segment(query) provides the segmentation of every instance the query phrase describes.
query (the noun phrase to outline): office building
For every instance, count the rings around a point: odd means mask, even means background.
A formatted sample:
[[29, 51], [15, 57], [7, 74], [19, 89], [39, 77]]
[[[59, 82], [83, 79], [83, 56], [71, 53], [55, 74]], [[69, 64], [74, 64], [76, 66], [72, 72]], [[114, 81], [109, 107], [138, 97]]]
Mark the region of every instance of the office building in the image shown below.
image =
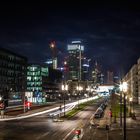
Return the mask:
[[60, 83], [62, 79], [62, 73], [58, 70], [53, 69], [46, 66], [34, 65], [29, 65], [27, 68], [27, 90], [26, 95], [29, 101], [36, 103], [45, 102], [48, 100], [53, 99], [55, 99], [58, 95], [60, 88], [59, 84], [57, 83]]
[[82, 78], [83, 72], [82, 65], [83, 63], [84, 47], [81, 41], [72, 41], [71, 43], [67, 45], [67, 48], [69, 56], [68, 60], [69, 74], [69, 78], [67, 79], [72, 80], [81, 80]]
[[22, 103], [22, 99], [24, 95], [26, 88], [26, 74], [27, 58], [13, 52], [2, 48], [0, 48], [0, 97], [1, 95], [4, 99], [6, 106], [13, 104], [20, 104]]
[[103, 77], [105, 76], [101, 73], [101, 69], [98, 63], [96, 62], [98, 61], [96, 61], [92, 71], [92, 81], [94, 86], [100, 85], [104, 83], [104, 78]]
[[133, 103], [140, 104], [140, 57], [137, 62], [137, 64], [134, 64], [125, 76], [124, 75], [123, 81], [126, 81], [128, 85], [127, 96], [129, 101], [130, 98], [132, 98]]
[[107, 71], [107, 84], [114, 84], [114, 75], [112, 71]]

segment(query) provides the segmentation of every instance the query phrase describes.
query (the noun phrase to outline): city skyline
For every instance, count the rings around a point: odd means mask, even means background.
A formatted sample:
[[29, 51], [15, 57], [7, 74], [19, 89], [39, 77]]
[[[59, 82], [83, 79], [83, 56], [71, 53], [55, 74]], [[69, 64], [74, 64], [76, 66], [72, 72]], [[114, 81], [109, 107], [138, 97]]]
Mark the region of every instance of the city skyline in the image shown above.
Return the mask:
[[52, 4], [34, 6], [16, 5], [1, 5], [0, 16], [1, 20], [0, 27], [0, 47], [5, 48], [20, 54], [27, 57], [30, 62], [42, 63], [51, 57], [51, 51], [49, 47], [49, 43], [55, 40], [58, 50], [58, 56], [62, 61], [67, 52], [67, 44], [72, 40], [78, 39], [82, 39], [85, 47], [85, 55], [92, 59], [92, 61], [98, 61], [102, 66], [105, 71], [110, 70], [114, 70], [117, 74], [123, 70], [125, 74], [137, 60], [140, 56], [139, 57], [140, 47], [139, 35], [140, 25], [139, 27], [140, 19], [140, 10], [136, 3], [126, 3], [128, 4], [121, 3], [113, 4], [97, 3], [90, 5], [90, 3], [82, 4], [80, 5], [71, 3], [66, 5], [57, 5], [57, 3]]

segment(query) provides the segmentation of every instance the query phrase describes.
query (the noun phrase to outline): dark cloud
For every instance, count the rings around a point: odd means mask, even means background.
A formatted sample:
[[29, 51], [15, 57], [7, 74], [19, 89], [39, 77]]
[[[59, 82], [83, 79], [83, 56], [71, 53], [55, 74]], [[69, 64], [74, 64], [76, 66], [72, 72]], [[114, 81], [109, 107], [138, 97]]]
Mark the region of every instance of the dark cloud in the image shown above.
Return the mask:
[[49, 46], [50, 41], [55, 40], [57, 45], [58, 51], [58, 58], [62, 61], [64, 56], [67, 55], [66, 47], [68, 42], [72, 39], [78, 38], [82, 39], [85, 46], [85, 55], [93, 59], [92, 61], [98, 60], [101, 64], [104, 71], [108, 69], [113, 69], [118, 72], [120, 69], [120, 65], [124, 70], [125, 72], [136, 62], [139, 56], [140, 52], [140, 9], [138, 5], [134, 1], [131, 3], [125, 3], [119, 2], [114, 4], [110, 3], [109, 4], [101, 3], [90, 4], [81, 2], [81, 4], [76, 4], [72, 2], [68, 2], [67, 5], [61, 5], [56, 3], [44, 5], [27, 6], [23, 5], [5, 6], [1, 6], [0, 13], [1, 22], [0, 23], [0, 46], [10, 49], [16, 52], [28, 57], [29, 62], [43, 62], [52, 55]]

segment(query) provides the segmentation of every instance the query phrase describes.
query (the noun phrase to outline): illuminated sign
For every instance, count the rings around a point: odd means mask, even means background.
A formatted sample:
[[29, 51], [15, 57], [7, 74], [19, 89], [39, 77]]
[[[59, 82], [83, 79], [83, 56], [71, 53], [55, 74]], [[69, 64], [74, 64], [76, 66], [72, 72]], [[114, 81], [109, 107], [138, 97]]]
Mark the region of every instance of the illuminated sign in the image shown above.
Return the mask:
[[67, 49], [70, 50], [78, 50], [76, 49], [80, 50], [80, 48], [83, 52], [84, 50], [84, 46], [76, 44], [71, 44], [67, 46]]
[[81, 41], [72, 41], [72, 43], [81, 43]]
[[84, 67], [89, 67], [89, 65], [87, 64], [83, 64]]

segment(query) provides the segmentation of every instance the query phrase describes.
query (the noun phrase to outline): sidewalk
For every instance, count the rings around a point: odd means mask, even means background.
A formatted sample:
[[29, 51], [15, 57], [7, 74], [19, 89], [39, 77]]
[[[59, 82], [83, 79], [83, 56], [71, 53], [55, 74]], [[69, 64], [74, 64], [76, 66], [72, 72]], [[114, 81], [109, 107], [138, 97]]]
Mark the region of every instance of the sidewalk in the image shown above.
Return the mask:
[[[123, 127], [124, 126], [120, 127], [120, 118], [116, 118], [116, 121], [114, 121], [114, 117], [112, 117], [112, 122], [108, 114], [110, 107], [111, 106], [108, 106], [105, 111], [104, 113], [104, 117], [99, 120], [99, 127], [97, 129], [91, 130], [89, 131], [91, 131], [90, 136], [90, 140], [97, 140], [101, 139], [108, 140], [119, 140], [123, 139]], [[131, 119], [133, 118], [127, 117], [126, 120], [126, 132], [127, 140], [139, 140], [140, 135], [139, 131], [140, 133], [140, 107], [139, 107], [135, 109], [136, 115], [136, 120]], [[109, 124], [110, 126], [109, 130], [106, 130], [106, 125]], [[122, 120], [123, 121], [123, 117]], [[123, 126], [123, 122], [122, 123]], [[82, 140], [84, 140], [83, 138]], [[89, 140], [88, 138], [87, 140]]]
[[[113, 116], [110, 122], [110, 119], [108, 115], [109, 109], [111, 107], [107, 107], [105, 111], [104, 118], [100, 120], [100, 125], [101, 127], [105, 127], [106, 124], [111, 124], [111, 130], [118, 129], [120, 129], [120, 117], [116, 118], [116, 120]], [[136, 119], [137, 120], [133, 120], [131, 117], [127, 117], [126, 120], [127, 129], [132, 128], [136, 128], [136, 127], [140, 128], [140, 106], [136, 108], [135, 107]], [[123, 126], [123, 121], [124, 119], [122, 116], [122, 124]]]

